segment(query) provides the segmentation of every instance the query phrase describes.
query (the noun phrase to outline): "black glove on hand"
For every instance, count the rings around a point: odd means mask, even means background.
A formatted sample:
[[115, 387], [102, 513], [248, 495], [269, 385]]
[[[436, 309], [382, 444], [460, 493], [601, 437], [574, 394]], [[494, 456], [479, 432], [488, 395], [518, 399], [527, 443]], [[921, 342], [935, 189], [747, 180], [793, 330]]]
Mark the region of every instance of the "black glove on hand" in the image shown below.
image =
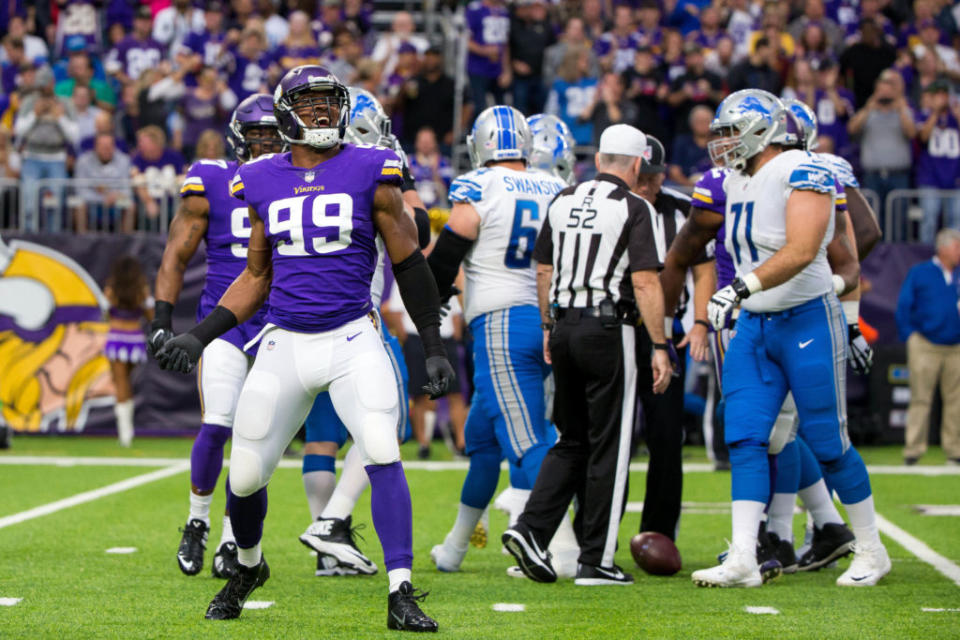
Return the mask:
[[174, 332], [170, 329], [165, 327], [156, 327], [152, 324], [149, 330], [146, 341], [146, 348], [148, 355], [152, 358], [157, 359], [159, 353], [164, 345], [175, 336]]
[[851, 367], [857, 374], [864, 375], [868, 374], [872, 368], [873, 360], [873, 351], [871, 346], [867, 342], [860, 331], [859, 324], [850, 324], [848, 327], [849, 332], [847, 357]]
[[189, 373], [193, 371], [202, 354], [204, 346], [201, 340], [191, 333], [186, 333], [175, 337], [166, 342], [155, 357], [161, 369], [183, 373]]
[[432, 356], [426, 358], [426, 370], [429, 382], [422, 389], [429, 394], [430, 399], [436, 399], [444, 395], [448, 392], [455, 377], [454, 371], [446, 356]]
[[445, 297], [441, 295], [441, 301], [442, 303], [439, 312], [441, 318], [444, 318], [451, 310], [450, 300], [454, 297], [459, 295], [463, 292], [459, 288], [452, 284], [447, 294]]

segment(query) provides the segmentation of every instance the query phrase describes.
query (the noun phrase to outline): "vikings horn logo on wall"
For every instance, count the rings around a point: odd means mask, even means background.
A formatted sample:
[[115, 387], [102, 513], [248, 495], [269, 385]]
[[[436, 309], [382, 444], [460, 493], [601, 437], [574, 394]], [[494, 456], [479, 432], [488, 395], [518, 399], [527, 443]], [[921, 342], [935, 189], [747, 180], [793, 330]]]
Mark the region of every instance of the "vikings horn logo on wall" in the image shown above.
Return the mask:
[[107, 329], [103, 316], [108, 305], [99, 287], [83, 267], [59, 252], [38, 244], [16, 240], [7, 245], [0, 238], [0, 422], [20, 432], [83, 431], [90, 407], [112, 405], [114, 400], [108, 362], [102, 353]]

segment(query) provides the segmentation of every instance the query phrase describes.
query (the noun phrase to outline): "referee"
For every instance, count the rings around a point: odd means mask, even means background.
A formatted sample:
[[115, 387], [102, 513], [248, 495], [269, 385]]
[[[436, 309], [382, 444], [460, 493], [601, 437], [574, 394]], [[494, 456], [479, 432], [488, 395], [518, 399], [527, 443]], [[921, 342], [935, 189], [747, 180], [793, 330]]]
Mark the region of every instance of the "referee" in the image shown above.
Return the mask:
[[529, 579], [550, 583], [557, 579], [545, 550], [574, 495], [580, 504], [575, 524], [581, 548], [576, 585], [632, 584], [633, 578], [614, 564], [619, 525], [627, 495], [628, 468], [636, 394], [635, 326], [638, 310], [648, 320], [655, 348], [651, 364], [654, 392], [664, 392], [673, 373], [664, 336], [663, 293], [657, 276], [666, 252], [655, 211], [649, 203], [633, 193], [647, 143], [643, 132], [620, 123], [604, 130], [595, 160], [599, 174], [593, 179], [560, 192], [549, 208], [535, 246], [539, 303], [544, 327], [544, 357], [553, 367], [555, 386], [553, 415], [561, 438], [547, 454], [525, 508], [516, 525], [504, 533], [502, 540]]
[[[676, 309], [669, 311], [664, 326], [667, 339], [675, 342], [677, 355], [674, 375], [663, 395], [653, 393], [651, 373], [645, 368], [638, 369], [638, 393], [644, 416], [643, 436], [650, 454], [640, 531], [655, 531], [675, 540], [680, 518], [683, 474], [682, 465], [684, 385], [687, 348], [694, 360], [705, 361], [710, 350], [706, 306], [717, 286], [711, 244], [695, 261], [691, 269], [693, 276], [693, 293], [685, 285]], [[647, 135], [648, 150], [637, 183], [636, 193], [653, 204], [668, 249], [689, 215], [691, 199], [682, 193], [663, 187], [666, 169], [664, 148], [658, 139]], [[637, 330], [636, 362], [648, 362], [653, 352], [653, 342], [644, 322]], [[683, 319], [692, 301], [694, 321], [688, 333], [684, 331]]]

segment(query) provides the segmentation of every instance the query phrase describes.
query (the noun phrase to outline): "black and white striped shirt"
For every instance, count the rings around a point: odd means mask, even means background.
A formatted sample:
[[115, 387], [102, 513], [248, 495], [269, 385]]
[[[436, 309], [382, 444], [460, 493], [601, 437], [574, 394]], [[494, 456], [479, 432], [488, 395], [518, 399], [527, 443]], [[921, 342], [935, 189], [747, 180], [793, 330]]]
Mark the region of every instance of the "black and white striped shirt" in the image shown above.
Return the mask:
[[630, 192], [625, 182], [613, 175], [601, 173], [594, 179], [561, 191], [551, 204], [537, 239], [533, 255], [538, 264], [552, 264], [554, 270], [551, 292], [551, 303], [562, 308], [592, 307], [608, 296], [615, 302], [634, 299], [630, 274], [635, 271], [659, 270], [667, 253], [661, 220], [649, 202]]
[[[668, 250], [682, 227], [687, 222], [692, 204], [691, 198], [683, 193], [669, 188], [663, 187], [657, 194], [653, 204], [662, 223], [666, 246]], [[693, 285], [689, 272], [677, 306], [672, 315], [681, 319], [685, 314], [692, 295]], [[714, 259], [714, 241], [711, 241], [692, 264], [697, 265]], [[667, 309], [667, 315], [671, 315]]]

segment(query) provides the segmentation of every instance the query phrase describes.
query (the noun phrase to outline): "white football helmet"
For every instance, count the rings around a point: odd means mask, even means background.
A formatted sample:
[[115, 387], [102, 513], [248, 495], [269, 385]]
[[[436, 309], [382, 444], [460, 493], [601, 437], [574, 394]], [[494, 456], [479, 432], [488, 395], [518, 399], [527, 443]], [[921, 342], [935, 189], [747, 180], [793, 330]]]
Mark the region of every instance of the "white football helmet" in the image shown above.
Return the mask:
[[532, 143], [532, 134], [521, 112], [512, 107], [504, 105], [496, 105], [481, 112], [474, 123], [471, 134], [467, 135], [467, 144], [473, 166], [477, 168], [485, 166], [487, 162], [511, 160], [529, 160]]
[[775, 137], [782, 132], [784, 106], [774, 94], [758, 89], [745, 89], [729, 95], [719, 106], [710, 127], [711, 132], [720, 137], [709, 142], [708, 147], [711, 159], [715, 165], [742, 171], [746, 166], [747, 160], [759, 153], [774, 141]]

